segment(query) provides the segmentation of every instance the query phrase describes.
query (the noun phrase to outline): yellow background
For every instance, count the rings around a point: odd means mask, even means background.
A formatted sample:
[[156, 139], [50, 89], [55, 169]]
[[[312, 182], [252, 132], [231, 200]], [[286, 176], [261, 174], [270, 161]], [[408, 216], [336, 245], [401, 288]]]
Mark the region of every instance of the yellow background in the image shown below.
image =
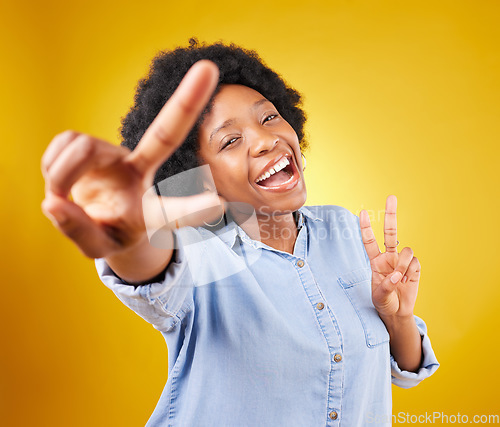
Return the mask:
[[283, 74], [289, 83], [304, 94], [311, 148], [307, 155], [308, 204], [341, 204], [357, 214], [363, 208], [370, 210], [377, 236], [380, 240], [385, 196], [396, 193], [399, 201], [399, 241], [413, 248], [423, 267], [416, 313], [426, 320], [441, 367], [433, 377], [412, 390], [394, 389], [394, 411], [412, 414], [437, 411], [447, 414], [500, 414], [497, 387], [500, 380], [498, 331], [500, 292], [498, 271], [499, 147], [500, 4], [497, 0], [464, 1], [340, 0], [319, 2], [287, 1], [245, 3], [230, 1], [79, 1], [3, 2], [0, 15], [2, 152], [0, 156], [1, 222], [1, 307], [2, 348], [0, 355], [1, 424], [11, 426], [143, 426], [154, 408], [167, 378], [167, 350], [161, 335], [125, 307], [97, 280], [92, 261], [84, 258], [40, 213], [44, 185], [38, 167], [43, 151], [55, 133], [71, 128], [117, 142], [120, 119], [131, 105], [135, 84], [146, 72], [151, 58], [158, 50], [172, 48], [195, 36], [205, 41], [228, 40], [258, 51], [269, 65]]

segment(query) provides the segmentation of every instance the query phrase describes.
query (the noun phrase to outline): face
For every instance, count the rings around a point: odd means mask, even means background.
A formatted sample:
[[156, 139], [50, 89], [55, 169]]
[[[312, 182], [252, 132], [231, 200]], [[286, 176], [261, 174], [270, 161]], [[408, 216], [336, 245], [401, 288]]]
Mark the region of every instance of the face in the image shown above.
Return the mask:
[[213, 108], [202, 124], [199, 131], [200, 155], [203, 162], [209, 164], [218, 193], [230, 202], [243, 202], [252, 205], [258, 215], [281, 214], [293, 212], [304, 204], [306, 197], [306, 190], [302, 170], [302, 161], [298, 138], [292, 127], [280, 115], [274, 105], [258, 92], [243, 85], [224, 85], [214, 99]]

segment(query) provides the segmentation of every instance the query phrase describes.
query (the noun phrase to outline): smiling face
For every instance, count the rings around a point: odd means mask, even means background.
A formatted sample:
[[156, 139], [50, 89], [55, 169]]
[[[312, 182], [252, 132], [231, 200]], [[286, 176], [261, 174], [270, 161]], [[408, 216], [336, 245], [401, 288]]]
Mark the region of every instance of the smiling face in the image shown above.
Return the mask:
[[204, 120], [199, 131], [200, 156], [203, 162], [209, 164], [218, 193], [230, 202], [244, 202], [253, 206], [258, 215], [289, 213], [295, 211], [304, 204], [306, 197], [306, 190], [302, 170], [301, 152], [297, 135], [287, 121], [281, 117], [274, 105], [258, 92], [243, 85], [223, 85], [220, 91], [215, 97], [211, 111]]

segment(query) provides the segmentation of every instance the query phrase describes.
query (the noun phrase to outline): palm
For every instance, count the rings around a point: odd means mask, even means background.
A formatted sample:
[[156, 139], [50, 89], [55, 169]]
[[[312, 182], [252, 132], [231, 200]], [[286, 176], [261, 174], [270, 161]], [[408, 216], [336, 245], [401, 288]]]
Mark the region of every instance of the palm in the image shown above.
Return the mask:
[[[413, 257], [413, 251], [409, 248], [405, 248], [398, 254], [397, 249], [397, 233], [396, 210], [397, 201], [393, 195], [387, 198], [384, 228], [384, 244], [387, 248], [384, 253], [380, 252], [371, 227], [367, 212], [363, 210], [360, 215], [360, 223], [363, 242], [369, 258], [372, 271], [372, 300], [375, 307], [381, 316], [406, 316], [412, 314], [416, 299], [420, 272], [420, 266], [417, 259]], [[394, 276], [398, 280], [393, 284], [390, 279]]]
[[144, 179], [132, 169], [126, 161], [126, 156], [131, 152], [123, 148], [123, 153], [117, 153], [118, 157], [111, 165], [93, 170], [82, 177], [72, 188], [72, 193], [75, 201], [95, 223], [105, 224], [105, 231], [124, 245], [133, 244], [145, 230], [141, 200], [148, 186]]

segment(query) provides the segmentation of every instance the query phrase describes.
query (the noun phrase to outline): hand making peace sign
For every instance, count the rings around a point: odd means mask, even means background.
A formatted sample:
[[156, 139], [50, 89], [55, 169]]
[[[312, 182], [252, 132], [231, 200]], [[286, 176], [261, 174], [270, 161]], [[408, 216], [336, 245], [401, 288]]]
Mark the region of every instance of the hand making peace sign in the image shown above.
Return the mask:
[[[42, 170], [46, 183], [46, 197], [42, 205], [43, 211], [64, 234], [74, 241], [84, 254], [92, 258], [105, 257], [130, 249], [146, 239], [146, 226], [143, 214], [143, 196], [152, 185], [156, 170], [181, 144], [209, 100], [218, 82], [218, 69], [214, 63], [204, 60], [197, 63], [189, 70], [177, 89], [147, 130], [134, 151], [76, 132], [69, 131], [56, 136], [49, 145], [42, 159]], [[222, 200], [214, 193], [206, 193], [199, 195], [180, 198], [162, 198], [161, 202], [168, 211], [170, 218], [181, 218], [175, 226], [200, 225], [204, 220], [209, 221], [220, 216]], [[69, 199], [70, 191], [74, 201]], [[156, 206], [160, 205], [157, 197]]]
[[420, 273], [420, 264], [417, 258], [413, 256], [412, 248], [406, 247], [398, 254], [397, 249], [397, 222], [396, 218], [397, 200], [395, 196], [387, 197], [384, 224], [384, 243], [386, 251], [381, 253], [370, 224], [368, 214], [364, 209], [360, 214], [360, 223], [362, 239], [369, 259], [372, 271], [372, 301], [379, 314], [382, 318], [395, 316], [400, 317], [407, 317], [412, 315], [417, 296]]

